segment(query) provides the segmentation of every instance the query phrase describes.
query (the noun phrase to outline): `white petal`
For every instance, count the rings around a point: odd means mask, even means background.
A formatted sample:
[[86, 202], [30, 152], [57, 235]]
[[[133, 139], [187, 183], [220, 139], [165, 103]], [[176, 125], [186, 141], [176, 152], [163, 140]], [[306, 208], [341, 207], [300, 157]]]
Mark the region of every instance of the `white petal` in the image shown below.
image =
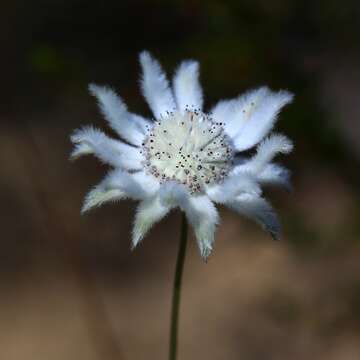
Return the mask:
[[250, 194], [244, 194], [239, 196], [231, 202], [226, 203], [227, 206], [240, 214], [245, 216], [255, 221], [264, 228], [264, 230], [268, 231], [274, 239], [278, 239], [280, 231], [280, 224], [276, 214], [273, 210], [271, 206], [266, 200], [258, 196]]
[[96, 97], [98, 101], [98, 104], [103, 115], [113, 129], [125, 140], [134, 145], [140, 146], [147, 133], [148, 128], [152, 126], [151, 122], [137, 115], [129, 113], [125, 104], [122, 100], [111, 88], [103, 86], [98, 86], [90, 83], [89, 88], [90, 93]]
[[209, 256], [213, 248], [215, 230], [219, 220], [218, 213], [214, 205], [206, 195], [201, 195], [199, 196], [190, 196], [184, 201], [180, 205], [185, 212], [189, 222], [193, 227], [199, 248], [201, 256], [205, 259]]
[[81, 213], [84, 213], [109, 201], [115, 201], [127, 198], [131, 198], [137, 200], [152, 199], [159, 189], [159, 184], [154, 178], [142, 172], [131, 174], [121, 170], [117, 169], [109, 172], [107, 176], [93, 189], [86, 195]]
[[248, 149], [257, 144], [272, 128], [276, 120], [276, 118], [281, 108], [292, 101], [293, 95], [286, 91], [272, 92], [266, 87], [262, 87], [258, 89], [250, 91], [236, 99], [227, 101], [223, 101], [216, 105], [212, 112], [213, 116], [216, 121], [225, 123], [225, 132], [233, 139], [236, 150], [241, 151]]
[[262, 172], [261, 171], [257, 178], [260, 183], [264, 185], [270, 185], [283, 187], [287, 189], [287, 190], [291, 190], [290, 177], [290, 171], [284, 167], [273, 163], [269, 163], [271, 164], [266, 165]]
[[124, 199], [128, 196], [126, 194], [123, 190], [116, 188], [107, 188], [105, 183], [102, 182], [88, 193], [85, 198], [83, 206], [81, 212], [83, 214], [88, 211], [94, 209], [92, 208], [98, 207], [104, 204], [104, 203], [112, 201], [112, 202]]
[[[154, 196], [154, 194], [158, 192], [160, 187], [160, 185], [157, 179], [151, 175], [146, 174], [144, 171], [140, 171], [132, 174], [131, 173], [131, 177], [133, 181], [141, 186], [142, 191], [141, 198], [146, 198]], [[135, 192], [134, 197], [136, 194]]]
[[287, 189], [287, 190], [291, 190], [290, 177], [290, 171], [284, 167], [274, 163], [268, 163], [260, 168], [256, 166], [256, 161], [254, 162], [250, 159], [242, 159], [231, 171], [230, 176], [244, 174], [248, 177], [250, 173], [254, 177], [259, 184], [264, 185], [271, 185], [283, 187]]
[[70, 155], [70, 160], [75, 160], [84, 155], [86, 155], [93, 154], [94, 152], [92, 147], [85, 143], [75, 143], [74, 146], [74, 148]]
[[293, 148], [292, 142], [286, 136], [279, 134], [273, 134], [258, 145], [256, 155], [249, 161], [247, 165], [251, 168], [254, 173], [258, 173], [262, 171], [268, 163], [270, 163], [277, 154], [280, 153], [287, 154], [291, 152]]
[[143, 51], [140, 55], [140, 61], [142, 68], [142, 72], [141, 85], [143, 94], [149, 105], [156, 119], [167, 116], [167, 112], [172, 112], [176, 108], [172, 93], [165, 75], [158, 61], [151, 57], [151, 56], [147, 51]]
[[217, 203], [225, 203], [233, 199], [242, 193], [251, 193], [259, 195], [261, 194], [261, 189], [257, 183], [256, 178], [252, 175], [248, 173], [238, 173], [240, 174], [230, 176], [223, 181], [225, 182], [218, 184], [206, 187], [206, 192], [209, 197], [213, 201]]
[[138, 172], [131, 174], [125, 171], [118, 169], [116, 169], [108, 173], [108, 186], [112, 188], [117, 188], [121, 190], [126, 193], [126, 196], [135, 200], [141, 200], [146, 199], [153, 196], [157, 192], [159, 188], [159, 184], [153, 177], [148, 175], [143, 172]]
[[159, 193], [161, 202], [165, 205], [172, 207], [179, 206], [186, 214], [188, 221], [193, 227], [199, 248], [201, 256], [205, 259], [209, 256], [212, 250], [212, 246], [214, 241], [214, 235], [216, 227], [219, 221], [218, 213], [214, 205], [207, 195], [191, 196], [185, 186], [171, 181], [162, 186]]
[[92, 153], [95, 155], [102, 161], [115, 167], [119, 167], [130, 170], [138, 170], [143, 168], [142, 163], [144, 158], [140, 152], [140, 149], [110, 138], [101, 131], [90, 126], [87, 126], [75, 131], [71, 137], [72, 142], [76, 144], [75, 149], [72, 154], [73, 159], [83, 155]]
[[230, 137], [234, 137], [250, 118], [263, 99], [271, 92], [267, 87], [262, 87], [255, 90], [251, 90], [235, 99], [221, 101], [215, 106], [211, 112], [214, 119], [218, 122], [223, 122], [225, 131]]
[[140, 203], [137, 209], [133, 230], [132, 239], [132, 247], [135, 248], [154, 224], [162, 219], [170, 211], [171, 207], [164, 205], [164, 203], [160, 201], [158, 196], [154, 196], [153, 198], [146, 199]]
[[141, 138], [141, 142], [137, 143], [136, 145], [140, 146], [145, 138], [153, 127], [155, 123], [151, 120], [147, 119], [142, 116], [133, 113], [129, 113], [129, 118], [131, 122], [135, 123], [142, 135]]
[[159, 197], [161, 202], [168, 206], [174, 207], [183, 205], [188, 199], [189, 195], [188, 191], [185, 187], [185, 186], [175, 181], [168, 181], [161, 185], [161, 186], [159, 190]]
[[258, 176], [273, 159], [278, 153], [286, 154], [291, 152], [293, 148], [293, 145], [290, 139], [283, 135], [279, 134], [272, 134], [258, 145], [256, 154], [252, 157], [243, 161], [238, 165], [234, 166], [231, 172], [232, 174], [249, 173]]
[[199, 63], [196, 61], [189, 60], [181, 63], [176, 72], [173, 80], [173, 84], [176, 101], [179, 110], [184, 111], [186, 107], [202, 110], [203, 102], [203, 94], [201, 86], [199, 82]]
[[235, 147], [239, 152], [250, 148], [262, 140], [269, 132], [272, 128], [277, 118], [277, 116], [282, 107], [291, 102], [293, 98], [292, 94], [286, 91], [280, 91], [274, 94], [274, 92], [265, 97], [259, 104], [257, 108], [250, 117], [239, 130], [234, 139], [234, 143]]

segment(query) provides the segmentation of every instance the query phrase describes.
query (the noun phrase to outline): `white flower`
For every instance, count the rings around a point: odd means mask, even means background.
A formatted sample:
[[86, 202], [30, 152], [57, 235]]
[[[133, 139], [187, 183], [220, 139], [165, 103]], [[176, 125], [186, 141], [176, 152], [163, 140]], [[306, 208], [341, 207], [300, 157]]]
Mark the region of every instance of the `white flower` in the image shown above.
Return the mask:
[[[82, 210], [83, 213], [106, 202], [129, 198], [140, 201], [135, 218], [132, 240], [133, 248], [137, 245], [153, 225], [167, 215], [169, 211], [177, 207], [184, 211], [194, 230], [201, 255], [206, 259], [213, 248], [214, 234], [219, 218], [215, 203], [223, 204], [258, 223], [274, 237], [278, 237], [280, 227], [277, 217], [269, 203], [262, 196], [261, 186], [269, 184], [289, 187], [289, 174], [286, 169], [272, 162], [277, 153], [289, 153], [292, 149], [292, 142], [283, 135], [275, 134], [266, 137], [272, 129], [281, 108], [292, 101], [293, 95], [286, 91], [273, 92], [266, 87], [250, 91], [235, 99], [220, 101], [208, 114], [202, 111], [203, 95], [199, 80], [199, 63], [191, 60], [182, 62], [175, 73], [171, 89], [159, 63], [146, 51], [139, 54], [142, 69], [141, 90], [154, 115], [154, 119], [147, 119], [129, 112], [122, 99], [110, 88], [90, 85], [90, 91], [97, 99], [102, 113], [110, 126], [122, 140], [114, 140], [95, 128], [88, 126], [74, 132], [71, 138], [76, 147], [71, 155], [73, 159], [86, 154], [93, 154], [113, 168], [102, 181], [87, 194]], [[240, 156], [242, 151], [250, 149], [257, 144], [256, 154], [249, 158]]]

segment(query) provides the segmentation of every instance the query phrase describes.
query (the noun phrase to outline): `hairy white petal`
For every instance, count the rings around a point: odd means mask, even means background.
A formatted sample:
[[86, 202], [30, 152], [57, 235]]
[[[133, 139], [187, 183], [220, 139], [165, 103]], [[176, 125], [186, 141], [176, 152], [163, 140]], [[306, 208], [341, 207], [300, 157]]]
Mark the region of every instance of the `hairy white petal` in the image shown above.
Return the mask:
[[133, 123], [134, 123], [141, 133], [143, 135], [138, 139], [140, 140], [141, 138], [141, 142], [140, 142], [135, 145], [141, 145], [144, 138], [146, 138], [153, 127], [155, 122], [137, 114], [131, 113], [129, 113], [129, 120]]
[[242, 173], [257, 175], [256, 171], [255, 173], [255, 168], [253, 167], [252, 158], [248, 159], [245, 159], [245, 158], [234, 164], [234, 166], [231, 171], [230, 174], [233, 175], [244, 174]]
[[261, 194], [261, 190], [254, 176], [248, 173], [240, 173], [242, 174], [232, 175], [225, 179], [226, 180], [222, 183], [207, 187], [206, 192], [209, 197], [213, 201], [217, 203], [225, 203], [233, 199], [242, 193], [251, 193], [259, 195]]
[[157, 192], [159, 188], [159, 184], [152, 177], [148, 175], [143, 172], [139, 172], [132, 174], [129, 173], [120, 169], [116, 169], [108, 173], [107, 179], [109, 187], [114, 188], [118, 188], [126, 193], [127, 197], [131, 198], [135, 200], [141, 200], [146, 199], [153, 196]]
[[292, 94], [286, 91], [280, 91], [276, 93], [272, 92], [262, 100], [257, 108], [250, 117], [239, 130], [234, 139], [234, 143], [235, 147], [239, 152], [250, 148], [255, 145], [267, 135], [272, 128], [277, 118], [277, 116], [282, 107], [291, 102], [293, 98]]
[[278, 153], [287, 154], [291, 152], [293, 148], [293, 145], [290, 139], [283, 135], [279, 134], [273, 134], [260, 143], [257, 149], [257, 153], [248, 163], [254, 173], [258, 173], [263, 170], [266, 165], [271, 162]]
[[178, 110], [183, 112], [186, 109], [187, 105], [189, 109], [197, 109], [202, 110], [203, 100], [203, 94], [201, 86], [199, 82], [199, 64], [197, 61], [189, 60], [181, 63], [176, 72], [173, 81], [173, 86]]
[[284, 167], [274, 163], [270, 163], [264, 167], [263, 171], [260, 172], [257, 178], [261, 185], [270, 185], [283, 187], [287, 189], [287, 190], [291, 190], [290, 177], [290, 171]]
[[143, 157], [140, 152], [139, 148], [134, 147], [117, 140], [112, 139], [107, 136], [101, 131], [90, 126], [88, 126], [75, 131], [71, 137], [72, 142], [76, 144], [76, 147], [71, 157], [77, 157], [84, 154], [88, 154], [92, 153], [104, 162], [116, 167], [120, 167], [124, 169], [133, 170], [137, 170], [142, 169], [142, 165]]
[[87, 144], [85, 143], [75, 143], [74, 146], [74, 148], [70, 155], [70, 160], [75, 160], [84, 155], [94, 154], [93, 153], [93, 148]]
[[140, 203], [137, 209], [133, 230], [132, 239], [132, 246], [134, 249], [154, 224], [162, 219], [170, 211], [171, 207], [166, 205], [160, 201], [159, 196], [155, 196], [145, 200]]
[[291, 190], [290, 177], [290, 171], [284, 167], [279, 165], [275, 163], [268, 163], [265, 165], [258, 167], [256, 161], [254, 162], [250, 159], [242, 159], [232, 170], [229, 176], [240, 175], [244, 174], [246, 176], [252, 175], [260, 185], [271, 185], [283, 187], [287, 189], [287, 190]]
[[142, 172], [138, 172], [134, 174], [131, 174], [119, 169], [114, 169], [116, 170], [109, 171], [105, 178], [86, 195], [82, 210], [83, 213], [92, 209], [92, 208], [100, 206], [106, 202], [119, 200], [127, 198], [131, 198], [137, 200], [141, 200], [152, 196], [158, 189], [159, 186], [156, 182], [157, 188], [152, 182], [152, 180], [149, 176]]
[[278, 239], [280, 231], [280, 224], [276, 214], [273, 210], [270, 204], [264, 199], [258, 196], [251, 194], [242, 194], [232, 201], [226, 203], [227, 206], [238, 213], [247, 217], [253, 220], [263, 227], [263, 229], [269, 232], [274, 239]]
[[167, 116], [167, 112], [172, 112], [176, 108], [173, 96], [167, 79], [158, 61], [153, 58], [147, 51], [143, 51], [140, 55], [140, 61], [142, 68], [141, 86], [143, 94], [149, 105], [156, 119], [159, 119]]
[[117, 169], [109, 172], [105, 178], [87, 194], [83, 205], [82, 212], [83, 213], [92, 209], [92, 208], [100, 206], [106, 202], [111, 201], [115, 201], [127, 198], [130, 198], [136, 200], [141, 200], [148, 199], [154, 196], [158, 190], [159, 186], [158, 184], [154, 185], [147, 175], [142, 172], [131, 174], [119, 169]]
[[266, 87], [262, 87], [255, 90], [251, 90], [235, 99], [220, 101], [211, 111], [215, 121], [225, 123], [225, 131], [230, 137], [234, 137], [244, 125], [252, 116], [263, 100], [271, 91]]
[[293, 148], [293, 145], [290, 139], [283, 135], [279, 134], [272, 134], [258, 145], [256, 154], [249, 159], [244, 159], [237, 165], [232, 169], [231, 174], [235, 174], [246, 173], [255, 175], [257, 178], [261, 173], [279, 152], [280, 153], [287, 154], [291, 152]]
[[86, 195], [81, 212], [83, 214], [88, 211], [100, 206], [107, 202], [111, 201], [113, 202], [119, 200], [125, 199], [127, 197], [125, 192], [119, 189], [107, 189], [101, 186], [97, 186], [93, 189]]
[[205, 259], [209, 256], [213, 248], [215, 230], [219, 221], [219, 217], [216, 208], [209, 198], [205, 195], [198, 196], [190, 196], [182, 200], [180, 206], [185, 211], [188, 221], [193, 227], [199, 248], [201, 256]]
[[179, 206], [183, 212], [184, 211], [190, 224], [192, 225], [197, 241], [201, 256], [205, 259], [209, 256], [212, 251], [216, 227], [219, 221], [219, 217], [216, 208], [208, 196], [204, 195], [191, 196], [185, 186], [174, 181], [170, 181], [162, 186], [159, 193], [160, 201], [166, 206], [172, 207]]
[[149, 175], [143, 171], [140, 171], [135, 173], [131, 174], [131, 179], [132, 177], [133, 181], [141, 185], [142, 191], [144, 195], [143, 197], [146, 198], [154, 196], [154, 194], [158, 192], [160, 187], [160, 185], [158, 181], [151, 175]]
[[281, 108], [292, 101], [293, 95], [286, 91], [272, 92], [266, 87], [262, 87], [258, 89], [249, 91], [236, 99], [219, 102], [212, 111], [215, 121], [225, 123], [225, 131], [234, 141], [234, 145], [239, 152], [250, 148], [258, 143], [272, 128], [276, 120], [277, 115]]
[[169, 206], [173, 207], [180, 206], [186, 202], [188, 197], [189, 197], [189, 194], [185, 186], [175, 181], [167, 181], [160, 187], [159, 194], [160, 201], [166, 205]]
[[89, 88], [90, 93], [97, 98], [100, 109], [103, 115], [110, 125], [119, 135], [121, 137], [130, 143], [138, 146], [142, 143], [147, 133], [148, 128], [152, 126], [151, 122], [137, 115], [129, 113], [125, 104], [119, 96], [111, 88], [104, 86], [100, 86], [90, 83]]

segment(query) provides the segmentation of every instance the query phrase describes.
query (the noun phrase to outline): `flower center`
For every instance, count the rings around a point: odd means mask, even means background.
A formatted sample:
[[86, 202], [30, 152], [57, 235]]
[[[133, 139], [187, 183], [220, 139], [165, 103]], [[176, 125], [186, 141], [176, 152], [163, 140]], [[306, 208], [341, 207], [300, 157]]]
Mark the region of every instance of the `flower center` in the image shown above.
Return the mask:
[[183, 113], [177, 112], [168, 114], [168, 117], [156, 122], [153, 128], [143, 144], [142, 150], [146, 157], [145, 166], [148, 172], [157, 178], [162, 182], [174, 180], [187, 186], [192, 193], [203, 191], [205, 185], [221, 182], [227, 175], [231, 167], [233, 156], [232, 146], [230, 140], [223, 130], [223, 124], [214, 122], [211, 117], [201, 112], [187, 110]]

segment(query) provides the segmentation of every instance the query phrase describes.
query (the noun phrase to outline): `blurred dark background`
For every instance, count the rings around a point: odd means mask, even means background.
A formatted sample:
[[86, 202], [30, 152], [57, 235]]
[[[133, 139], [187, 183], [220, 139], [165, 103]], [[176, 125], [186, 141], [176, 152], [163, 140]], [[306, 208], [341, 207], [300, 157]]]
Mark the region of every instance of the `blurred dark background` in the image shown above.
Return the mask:
[[103, 207], [84, 217], [79, 214], [84, 194], [105, 175], [106, 168], [91, 157], [73, 164], [67, 160], [71, 149], [69, 135], [74, 128], [90, 123], [105, 128], [94, 101], [87, 93], [87, 83], [94, 82], [115, 86], [132, 111], [150, 115], [138, 88], [139, 68], [137, 56], [141, 50], [148, 49], [158, 58], [170, 75], [182, 58], [195, 58], [201, 62], [201, 76], [208, 108], [219, 99], [234, 97], [245, 90], [264, 84], [276, 89], [284, 88], [296, 93], [295, 102], [281, 113], [278, 129], [294, 139], [295, 153], [281, 160], [293, 171], [294, 191], [290, 194], [275, 190], [268, 194], [282, 219], [284, 230], [281, 242], [274, 242], [253, 223], [223, 209], [214, 252], [207, 265], [199, 258], [194, 240], [190, 242], [185, 268], [180, 337], [180, 359], [288, 359], [347, 360], [360, 359], [360, 207], [359, 202], [360, 116], [360, 5], [356, 0], [298, 1], [277, 0], [205, 1], [51, 1], [4, 1], [0, 6], [1, 71], [0, 150], [1, 191], [0, 214], [1, 223], [0, 276], [0, 358], [6, 360], [29, 360], [166, 359], [172, 279], [178, 242], [179, 213], [175, 212], [155, 227], [135, 252], [130, 252], [130, 235], [135, 204], [129, 201]]

